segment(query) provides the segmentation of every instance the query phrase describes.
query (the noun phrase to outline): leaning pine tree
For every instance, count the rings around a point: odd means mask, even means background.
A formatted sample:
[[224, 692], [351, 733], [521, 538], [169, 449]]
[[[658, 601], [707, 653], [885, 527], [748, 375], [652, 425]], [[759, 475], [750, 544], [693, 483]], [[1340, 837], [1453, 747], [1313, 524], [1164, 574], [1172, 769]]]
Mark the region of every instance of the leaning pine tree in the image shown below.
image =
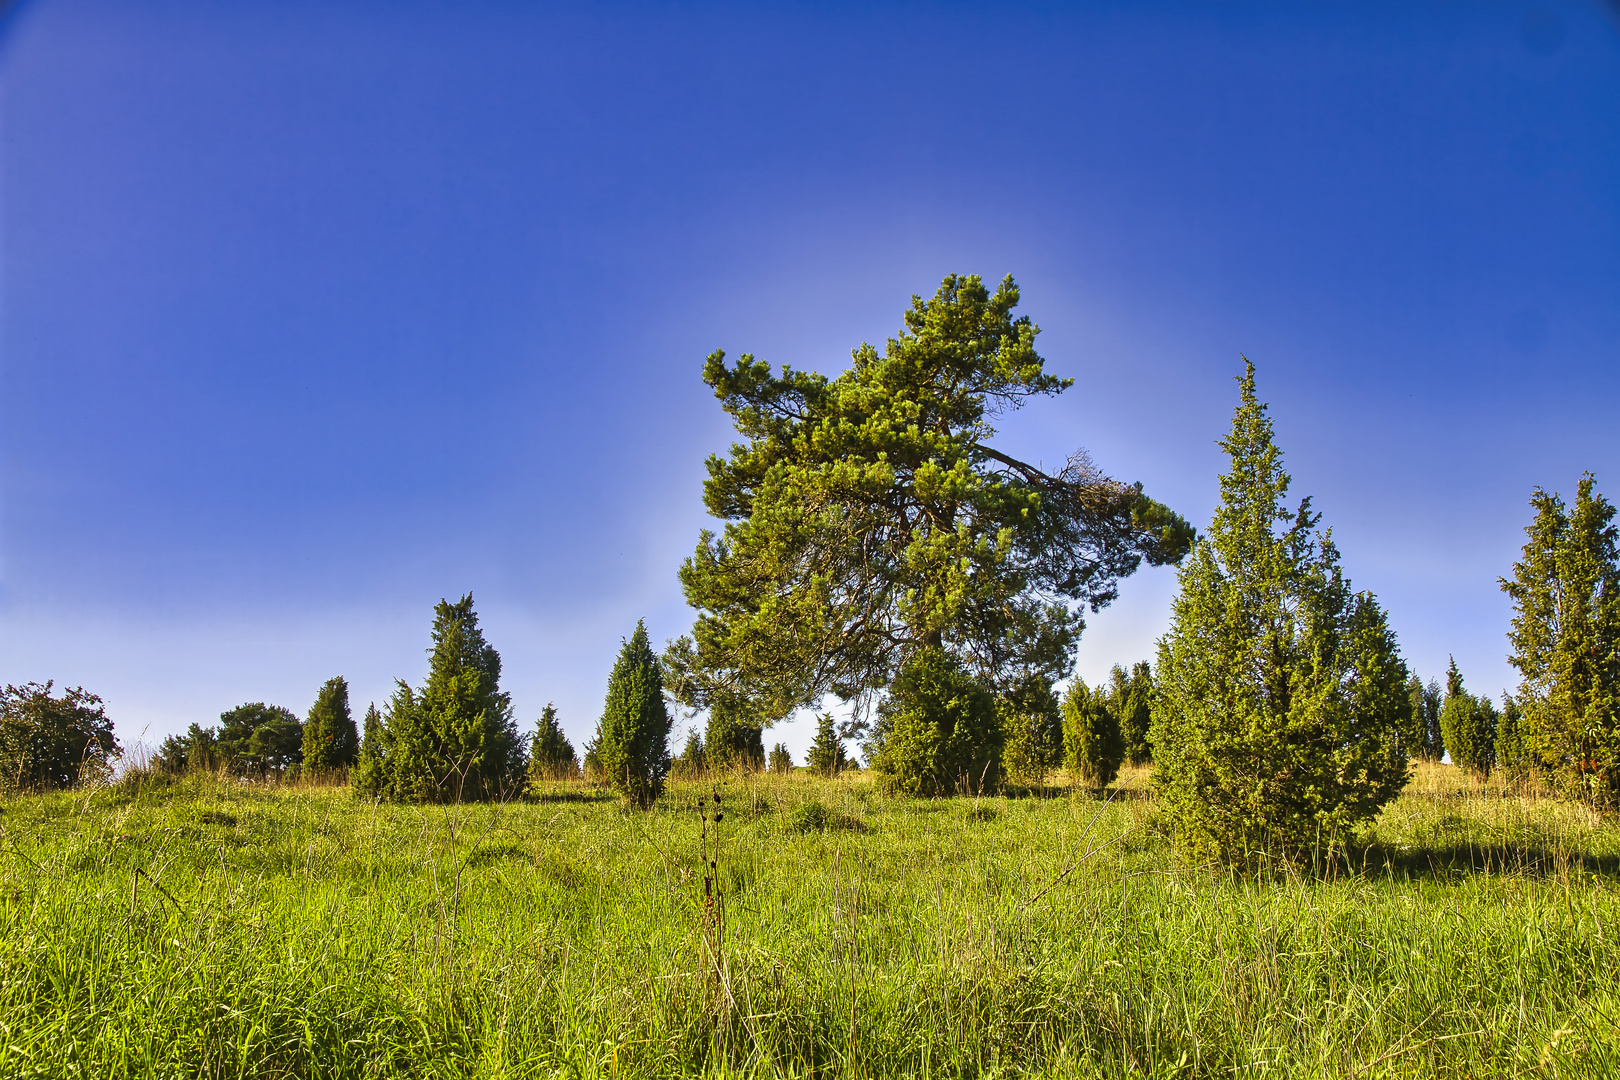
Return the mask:
[[1159, 644], [1152, 736], [1154, 777], [1178, 844], [1191, 857], [1252, 864], [1263, 853], [1295, 859], [1315, 846], [1330, 844], [1377, 813], [1405, 785], [1409, 766], [1400, 737], [1408, 722], [1407, 670], [1381, 608], [1372, 593], [1353, 593], [1339, 566], [1339, 553], [1305, 499], [1294, 512], [1283, 505], [1289, 487], [1266, 408], [1255, 396], [1254, 366], [1247, 361], [1231, 434], [1221, 442], [1232, 466], [1221, 478], [1222, 500], [1206, 536], [1199, 539], [1180, 575], [1171, 628]]
[[659, 661], [652, 651], [644, 624], [639, 621], [635, 632], [624, 645], [610, 676], [606, 701], [591, 752], [603, 778], [630, 802], [642, 808], [649, 808], [661, 791], [670, 767], [668, 740], [671, 722], [664, 699], [664, 690]]

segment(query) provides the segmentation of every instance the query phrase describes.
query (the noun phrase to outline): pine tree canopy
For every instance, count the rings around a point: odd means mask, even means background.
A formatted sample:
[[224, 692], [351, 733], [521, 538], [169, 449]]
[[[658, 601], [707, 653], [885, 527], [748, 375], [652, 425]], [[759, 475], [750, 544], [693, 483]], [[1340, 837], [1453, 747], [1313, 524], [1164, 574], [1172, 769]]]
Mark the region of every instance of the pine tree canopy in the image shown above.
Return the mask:
[[1595, 490], [1594, 478], [1588, 473], [1580, 480], [1573, 509], [1557, 495], [1537, 488], [1530, 499], [1535, 515], [1512, 580], [1500, 581], [1516, 610], [1509, 638], [1514, 651], [1510, 659], [1523, 677], [1517, 699], [1522, 710], [1523, 744], [1569, 793], [1600, 807], [1620, 806], [1620, 567], [1614, 506]]
[[1181, 846], [1193, 853], [1245, 862], [1263, 851], [1290, 857], [1369, 818], [1404, 786], [1409, 771], [1400, 736], [1409, 723], [1408, 673], [1381, 607], [1370, 593], [1353, 593], [1340, 568], [1338, 550], [1305, 499], [1294, 511], [1284, 505], [1291, 478], [1284, 472], [1266, 408], [1255, 396], [1254, 367], [1246, 362], [1231, 433], [1221, 442], [1231, 466], [1220, 480], [1222, 503], [1182, 569], [1170, 630], [1160, 642], [1151, 737], [1157, 786]]
[[849, 369], [835, 378], [770, 366], [746, 353], [733, 368], [719, 351], [708, 357], [702, 374], [743, 438], [725, 457], [710, 456], [703, 498], [710, 513], [726, 522], [722, 535], [706, 531], [679, 574], [687, 600], [699, 612], [685, 658], [694, 677], [676, 688], [685, 703], [696, 703], [718, 684], [749, 697], [759, 722], [768, 723], [829, 694], [847, 699], [886, 687], [909, 656], [925, 647], [943, 648], [989, 685], [1002, 686], [1034, 671], [1051, 681], [1068, 673], [1083, 619], [1077, 605], [1098, 609], [1116, 597], [1118, 580], [1146, 561], [1155, 565], [1180, 561], [1194, 534], [1187, 522], [1134, 486], [1107, 478], [1079, 450], [1054, 474], [993, 447], [994, 420], [1034, 397], [1057, 395], [1072, 384], [1046, 373], [1029, 318], [1012, 316], [1020, 294], [1009, 276], [992, 294], [977, 277], [952, 275], [929, 301], [914, 296], [902, 329], [883, 350], [860, 345]]

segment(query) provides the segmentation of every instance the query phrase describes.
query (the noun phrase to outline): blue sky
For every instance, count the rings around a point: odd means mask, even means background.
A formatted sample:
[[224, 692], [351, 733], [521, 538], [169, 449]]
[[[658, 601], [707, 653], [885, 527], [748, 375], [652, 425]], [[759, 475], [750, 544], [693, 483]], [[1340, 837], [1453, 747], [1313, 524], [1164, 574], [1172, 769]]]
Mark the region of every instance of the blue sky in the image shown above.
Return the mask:
[[[1620, 373], [1620, 14], [1602, 3], [950, 4], [109, 3], [35, 0], [6, 13], [0, 35], [0, 680], [81, 684], [103, 695], [125, 741], [149, 741], [250, 699], [305, 710], [327, 676], [348, 676], [359, 707], [422, 673], [433, 602], [472, 591], [525, 725], [552, 699], [577, 742], [593, 729], [613, 655], [640, 616], [660, 642], [690, 625], [674, 574], [702, 526], [702, 458], [730, 442], [725, 418], [697, 376], [713, 348], [834, 373], [857, 344], [893, 335], [906, 302], [950, 272], [1017, 277], [1050, 369], [1077, 386], [1005, 422], [1007, 448], [1054, 462], [1077, 446], [1201, 524], [1212, 510], [1241, 353], [1253, 358], [1296, 484], [1333, 526], [1355, 585], [1379, 593], [1415, 669], [1436, 676], [1454, 652], [1474, 690], [1507, 688], [1505, 599], [1495, 585], [1517, 555], [1532, 485], [1570, 492], [1583, 469], [1620, 497], [1615, 410]], [[1078, 658], [1083, 677], [1148, 656], [1167, 622], [1175, 575], [1143, 571], [1088, 628]], [[800, 752], [812, 734], [797, 722], [774, 734]]]

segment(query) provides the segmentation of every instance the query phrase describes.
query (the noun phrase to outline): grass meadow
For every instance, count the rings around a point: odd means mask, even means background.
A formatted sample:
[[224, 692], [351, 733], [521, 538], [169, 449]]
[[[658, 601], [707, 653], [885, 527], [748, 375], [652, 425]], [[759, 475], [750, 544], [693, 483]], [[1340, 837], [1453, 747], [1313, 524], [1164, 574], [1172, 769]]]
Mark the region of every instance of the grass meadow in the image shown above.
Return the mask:
[[692, 805], [715, 785], [677, 782], [651, 813], [633, 813], [585, 783], [555, 783], [525, 803], [430, 808], [369, 803], [335, 787], [247, 785], [200, 775], [169, 782], [135, 773], [113, 788], [0, 800], [0, 1077], [1080, 1076], [1549, 1077], [1620, 1076], [1620, 827], [1564, 803], [1469, 782], [1448, 766], [1425, 766], [1358, 846], [1325, 863], [1246, 878], [1178, 863], [1156, 821], [1145, 774], [1127, 772], [1110, 796], [1058, 787], [996, 798], [913, 800], [885, 797], [864, 773], [829, 781], [800, 774], [722, 778], [717, 903], [704, 904], [703, 825]]

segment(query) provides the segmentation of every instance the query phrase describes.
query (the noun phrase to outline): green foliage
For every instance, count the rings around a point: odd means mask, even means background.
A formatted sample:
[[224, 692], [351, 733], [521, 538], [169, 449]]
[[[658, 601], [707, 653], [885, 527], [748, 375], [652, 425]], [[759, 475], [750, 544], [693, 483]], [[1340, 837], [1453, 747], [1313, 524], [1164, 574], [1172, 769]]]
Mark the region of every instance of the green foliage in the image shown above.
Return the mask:
[[1511, 695], [1503, 694], [1503, 707], [1500, 713], [1495, 734], [1494, 755], [1495, 763], [1509, 783], [1519, 783], [1535, 774], [1537, 770], [1537, 762], [1526, 738], [1522, 711], [1517, 702]]
[[388, 752], [388, 739], [381, 715], [374, 703], [369, 703], [362, 727], [362, 733], [355, 767], [350, 774], [351, 787], [359, 793], [375, 795], [381, 792], [386, 781], [383, 764]]
[[662, 790], [670, 763], [667, 743], [671, 722], [665, 702], [660, 664], [650, 647], [644, 623], [639, 621], [631, 638], [625, 642], [610, 676], [604, 709], [591, 750], [605, 780], [635, 806], [649, 808]]
[[1064, 694], [1062, 705], [1063, 735], [1066, 768], [1080, 784], [1090, 787], [1103, 788], [1115, 779], [1127, 751], [1118, 718], [1109, 707], [1107, 691], [1101, 686], [1092, 691], [1077, 675]]
[[1003, 737], [993, 697], [955, 658], [938, 647], [920, 649], [905, 663], [878, 711], [877, 721], [865, 749], [867, 759], [887, 789], [908, 795], [943, 795], [955, 791], [993, 791], [999, 784]]
[[704, 775], [707, 770], [706, 752], [701, 733], [695, 728], [689, 728], [683, 750], [672, 759], [670, 773], [671, 778], [693, 779]]
[[1513, 601], [1516, 612], [1509, 637], [1514, 651], [1509, 661], [1522, 673], [1518, 698], [1524, 713], [1525, 742], [1550, 776], [1567, 794], [1602, 809], [1620, 808], [1620, 569], [1614, 506], [1597, 492], [1590, 472], [1579, 481], [1574, 508], [1567, 507], [1559, 496], [1535, 488], [1530, 502], [1536, 513], [1512, 580], [1500, 582]]
[[1134, 486], [1108, 479], [1078, 451], [1055, 476], [992, 447], [994, 417], [1071, 385], [1044, 372], [1031, 321], [1011, 315], [1020, 295], [1010, 277], [992, 294], [977, 277], [949, 276], [930, 301], [914, 297], [903, 328], [881, 353], [869, 344], [854, 350], [852, 366], [836, 378], [771, 367], [747, 354], [731, 369], [720, 351], [707, 358], [703, 375], [744, 440], [709, 461], [704, 496], [709, 513], [727, 522], [721, 537], [707, 531], [679, 574], [688, 602], [699, 611], [692, 637], [671, 647], [706, 684], [746, 688], [758, 715], [775, 720], [832, 694], [846, 700], [885, 689], [909, 657], [926, 648], [946, 650], [984, 683], [1001, 688], [1032, 672], [1051, 680], [1067, 674], [1083, 621], [1073, 604], [1099, 608], [1117, 596], [1117, 581], [1147, 560], [1154, 565], [1180, 560], [1193, 534], [1187, 523]]
[[778, 742], [771, 750], [769, 756], [769, 769], [771, 773], [784, 775], [792, 771], [794, 767], [792, 761], [791, 755], [785, 744]]
[[302, 765], [305, 773], [317, 775], [354, 766], [358, 756], [359, 739], [350, 709], [348, 684], [342, 677], [334, 677], [323, 685], [304, 723], [302, 737]]
[[217, 729], [192, 722], [185, 733], [166, 735], [150, 764], [159, 772], [173, 775], [188, 773], [209, 773], [225, 765], [217, 745]]
[[1010, 691], [998, 697], [996, 704], [1005, 742], [1003, 764], [1009, 776], [1027, 783], [1040, 783], [1048, 774], [1062, 765], [1064, 745], [1063, 725], [1056, 697], [1049, 683], [1041, 675], [1029, 675]]
[[105, 775], [120, 751], [101, 698], [78, 687], [65, 689], [59, 697], [52, 694], [53, 680], [43, 684], [7, 685], [0, 692], [0, 790], [44, 791], [74, 786], [90, 774]]
[[303, 734], [302, 725], [295, 714], [283, 707], [253, 701], [222, 713], [214, 744], [214, 753], [222, 766], [238, 775], [259, 777], [280, 776], [290, 767], [302, 761]]
[[828, 777], [836, 776], [848, 766], [844, 744], [831, 713], [823, 712], [817, 716], [817, 733], [807, 753], [807, 769], [818, 775]]
[[1487, 776], [1495, 762], [1498, 717], [1494, 706], [1488, 697], [1471, 695], [1466, 690], [1455, 659], [1451, 657], [1448, 668], [1446, 697], [1440, 713], [1442, 736], [1453, 764], [1481, 777]]
[[1151, 716], [1154, 687], [1151, 665], [1144, 661], [1136, 663], [1128, 674], [1120, 664], [1111, 669], [1106, 690], [1108, 709], [1117, 717], [1125, 749], [1125, 761], [1138, 766], [1152, 762], [1150, 739]]
[[579, 762], [574, 747], [562, 731], [554, 704], [548, 703], [544, 708], [531, 741], [528, 758], [528, 770], [531, 781], [573, 779], [579, 775]]
[[1426, 684], [1414, 673], [1409, 679], [1407, 685], [1411, 716], [1408, 732], [1403, 739], [1409, 753], [1427, 762], [1439, 762], [1445, 754], [1444, 738], [1440, 725], [1440, 716], [1443, 698], [1438, 682], [1432, 679]]
[[1305, 499], [1294, 512], [1284, 506], [1289, 484], [1264, 406], [1255, 396], [1253, 365], [1246, 363], [1231, 433], [1220, 443], [1232, 463], [1220, 480], [1222, 498], [1209, 529], [1181, 570], [1171, 629], [1160, 642], [1152, 732], [1155, 784], [1178, 843], [1189, 856], [1248, 862], [1263, 852], [1295, 858], [1319, 843], [1341, 840], [1355, 826], [1372, 818], [1405, 784], [1410, 766], [1399, 736], [1409, 723], [1408, 674], [1383, 611], [1371, 593], [1352, 593], [1330, 533], [1314, 532], [1319, 520]]
[[501, 798], [521, 791], [526, 765], [508, 694], [500, 690], [501, 660], [497, 651], [483, 639], [470, 593], [453, 604], [442, 599], [436, 607], [431, 633], [429, 676], [419, 692], [400, 679], [381, 719], [377, 737], [365, 740], [376, 745], [376, 757], [355, 772], [356, 790], [399, 801], [448, 802]]

